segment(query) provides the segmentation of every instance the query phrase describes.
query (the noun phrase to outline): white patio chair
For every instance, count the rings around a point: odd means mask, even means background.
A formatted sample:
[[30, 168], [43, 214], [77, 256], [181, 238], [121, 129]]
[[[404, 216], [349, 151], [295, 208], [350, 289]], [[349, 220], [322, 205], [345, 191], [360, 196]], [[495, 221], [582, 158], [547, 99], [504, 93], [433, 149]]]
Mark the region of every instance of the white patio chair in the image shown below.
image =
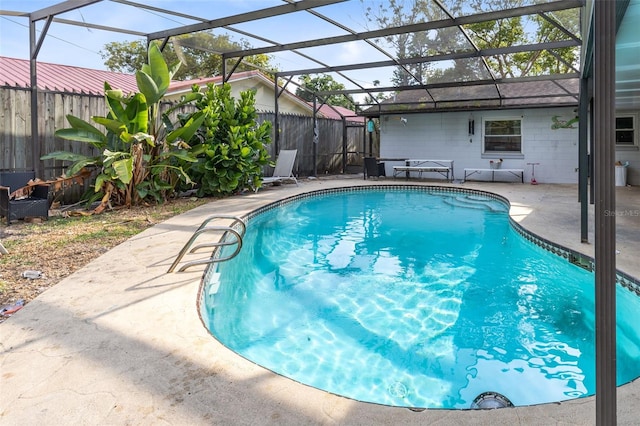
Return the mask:
[[293, 174], [293, 169], [297, 153], [297, 150], [281, 150], [276, 161], [275, 169], [272, 176], [267, 177], [263, 177], [262, 184], [279, 184], [288, 181], [293, 181], [298, 185], [297, 179]]

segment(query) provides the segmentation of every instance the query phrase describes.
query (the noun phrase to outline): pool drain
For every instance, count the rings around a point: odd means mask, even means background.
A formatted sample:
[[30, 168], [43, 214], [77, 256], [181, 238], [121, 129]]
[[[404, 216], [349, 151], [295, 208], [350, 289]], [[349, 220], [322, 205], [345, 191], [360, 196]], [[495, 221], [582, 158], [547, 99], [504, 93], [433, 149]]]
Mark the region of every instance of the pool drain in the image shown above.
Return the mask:
[[495, 409], [500, 408], [513, 407], [513, 405], [509, 399], [499, 393], [495, 392], [484, 392], [476, 397], [471, 405], [471, 409]]
[[408, 390], [405, 384], [401, 382], [396, 382], [389, 386], [388, 391], [392, 396], [400, 398], [405, 398], [408, 394]]

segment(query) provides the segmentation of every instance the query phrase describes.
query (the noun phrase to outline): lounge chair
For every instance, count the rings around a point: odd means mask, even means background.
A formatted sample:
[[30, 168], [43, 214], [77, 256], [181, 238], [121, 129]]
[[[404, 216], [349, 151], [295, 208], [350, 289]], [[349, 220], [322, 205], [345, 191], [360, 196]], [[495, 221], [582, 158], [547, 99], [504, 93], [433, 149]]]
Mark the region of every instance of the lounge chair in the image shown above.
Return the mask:
[[293, 181], [298, 185], [297, 179], [293, 174], [293, 169], [297, 153], [297, 150], [281, 150], [276, 161], [275, 169], [272, 176], [267, 177], [263, 177], [262, 184], [279, 184], [288, 181]]

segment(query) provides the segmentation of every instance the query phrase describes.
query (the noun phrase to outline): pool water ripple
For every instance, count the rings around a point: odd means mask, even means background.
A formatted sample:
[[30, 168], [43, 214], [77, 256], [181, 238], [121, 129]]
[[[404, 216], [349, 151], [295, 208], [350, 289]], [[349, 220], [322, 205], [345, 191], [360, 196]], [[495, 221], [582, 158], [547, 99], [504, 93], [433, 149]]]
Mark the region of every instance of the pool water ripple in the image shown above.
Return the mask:
[[[489, 390], [502, 393], [518, 406], [586, 396], [594, 392], [593, 275], [524, 239], [509, 223], [507, 205], [489, 195], [409, 189], [389, 192], [364, 190], [294, 200], [251, 218], [241, 255], [217, 266], [218, 281], [204, 288], [202, 316], [214, 336], [229, 348], [267, 368], [298, 381], [350, 398], [395, 406], [441, 408], [469, 408], [474, 397]], [[640, 320], [640, 298], [619, 286], [619, 370], [619, 384], [640, 376], [640, 339], [633, 325]]]

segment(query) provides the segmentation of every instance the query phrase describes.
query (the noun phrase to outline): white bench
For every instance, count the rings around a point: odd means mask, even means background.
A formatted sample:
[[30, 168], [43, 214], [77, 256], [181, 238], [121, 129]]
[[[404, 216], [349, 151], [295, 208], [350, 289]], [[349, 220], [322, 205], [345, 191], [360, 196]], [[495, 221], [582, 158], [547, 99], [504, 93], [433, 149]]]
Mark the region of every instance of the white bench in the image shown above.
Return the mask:
[[417, 172], [419, 178], [422, 178], [422, 174], [433, 172], [438, 173], [445, 177], [448, 181], [453, 181], [454, 177], [453, 166], [453, 160], [434, 160], [412, 159], [405, 160], [405, 166], [393, 166], [393, 177], [395, 178], [404, 171], [406, 179], [409, 179], [411, 172]]
[[501, 173], [513, 175], [520, 178], [521, 182], [524, 183], [524, 169], [505, 169], [499, 168], [495, 169], [477, 168], [464, 168], [464, 177], [463, 182], [467, 180], [469, 176], [482, 173], [487, 172], [491, 173], [491, 181], [494, 182], [496, 173], [500, 174]]

